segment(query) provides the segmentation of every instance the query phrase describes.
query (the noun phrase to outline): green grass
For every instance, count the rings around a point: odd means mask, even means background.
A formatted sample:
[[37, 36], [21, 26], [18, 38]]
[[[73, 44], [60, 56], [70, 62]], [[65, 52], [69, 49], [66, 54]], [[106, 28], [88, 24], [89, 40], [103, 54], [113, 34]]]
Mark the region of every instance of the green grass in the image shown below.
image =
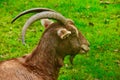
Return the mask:
[[120, 1], [118, 0], [109, 0], [111, 4], [100, 4], [99, 0], [66, 0], [68, 1], [62, 0], [18, 0], [0, 0], [0, 52], [0, 60], [4, 60], [12, 58], [19, 57], [25, 54], [30, 53], [37, 44], [39, 40], [42, 33], [40, 30], [44, 30], [44, 28], [40, 26], [40, 25], [39, 21], [35, 23], [29, 28], [26, 37], [27, 46], [23, 46], [21, 42], [21, 31], [22, 27], [27, 19], [32, 15], [30, 14], [26, 15], [17, 20], [14, 24], [10, 24], [10, 21], [19, 13], [27, 9], [38, 7], [45, 7], [53, 9], [61, 13], [66, 17], [70, 18], [74, 20], [76, 25], [81, 31], [89, 41], [91, 45], [90, 44], [91, 49], [88, 54], [84, 55], [77, 55], [74, 59], [74, 65], [71, 65], [69, 61], [69, 56], [66, 57], [64, 61], [65, 65], [65, 66], [61, 68], [59, 75], [60, 73], [60, 75], [58, 80], [120, 80]]

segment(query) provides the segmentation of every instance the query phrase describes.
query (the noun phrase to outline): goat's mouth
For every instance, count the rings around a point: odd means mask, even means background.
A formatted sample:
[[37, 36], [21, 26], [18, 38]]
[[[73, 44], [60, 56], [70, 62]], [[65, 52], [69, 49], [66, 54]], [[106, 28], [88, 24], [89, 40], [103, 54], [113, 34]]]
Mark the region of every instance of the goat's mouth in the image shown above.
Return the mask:
[[84, 50], [83, 50], [79, 50], [81, 51], [79, 52], [83, 54], [89, 52]]
[[90, 49], [87, 45], [81, 45], [80, 53], [87, 53]]

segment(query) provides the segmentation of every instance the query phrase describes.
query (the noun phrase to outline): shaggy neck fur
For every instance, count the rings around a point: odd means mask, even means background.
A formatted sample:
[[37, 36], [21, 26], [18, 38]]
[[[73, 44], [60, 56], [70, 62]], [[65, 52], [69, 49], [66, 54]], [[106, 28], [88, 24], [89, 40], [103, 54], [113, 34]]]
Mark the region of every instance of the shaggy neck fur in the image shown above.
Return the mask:
[[[44, 79], [45, 77], [45, 80], [57, 80], [58, 76], [59, 70], [63, 63], [63, 57], [60, 57], [56, 52], [55, 47], [54, 49], [54, 44], [50, 44], [53, 42], [49, 41], [54, 39], [48, 39], [48, 35], [47, 37], [43, 37], [39, 44], [35, 49], [30, 56], [26, 58], [26, 63], [31, 71], [33, 71], [38, 74], [39, 74], [40, 77], [42, 74]], [[50, 78], [52, 79], [47, 79]]]

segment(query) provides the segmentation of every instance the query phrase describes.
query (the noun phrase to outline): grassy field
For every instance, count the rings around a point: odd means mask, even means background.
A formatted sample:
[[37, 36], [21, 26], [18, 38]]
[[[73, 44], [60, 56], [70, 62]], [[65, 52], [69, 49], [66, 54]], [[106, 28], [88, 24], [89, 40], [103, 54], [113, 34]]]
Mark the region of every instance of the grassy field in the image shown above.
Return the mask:
[[41, 30], [44, 30], [44, 28], [40, 26], [40, 25], [39, 21], [35, 23], [29, 28], [26, 37], [27, 46], [22, 45], [21, 40], [21, 30], [25, 22], [32, 14], [29, 14], [24, 16], [19, 19], [13, 24], [9, 22], [19, 13], [27, 9], [39, 7], [45, 7], [53, 9], [61, 13], [66, 17], [73, 19], [75, 23], [78, 28], [84, 35], [87, 38], [91, 45], [90, 46], [91, 49], [88, 54], [84, 55], [77, 55], [74, 59], [74, 63], [72, 66], [69, 61], [69, 56], [66, 57], [64, 61], [65, 65], [65, 66], [61, 68], [59, 75], [60, 73], [60, 75], [58, 80], [120, 80], [120, 1], [118, 0], [108, 0], [108, 3], [106, 3], [107, 0], [102, 2], [101, 4], [99, 0], [46, 0], [0, 0], [0, 60], [4, 60], [12, 58], [19, 57], [27, 53], [30, 53], [37, 44], [39, 40], [42, 33]]

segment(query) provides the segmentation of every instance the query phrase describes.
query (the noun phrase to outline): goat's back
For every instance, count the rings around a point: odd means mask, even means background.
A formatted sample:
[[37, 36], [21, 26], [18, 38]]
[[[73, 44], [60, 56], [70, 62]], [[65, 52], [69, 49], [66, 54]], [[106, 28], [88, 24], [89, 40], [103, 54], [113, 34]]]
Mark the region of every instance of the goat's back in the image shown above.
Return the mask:
[[[46, 80], [42, 78], [43, 77], [38, 76], [34, 73], [27, 68], [29, 67], [27, 67], [23, 64], [21, 60], [17, 59], [15, 59], [6, 61], [0, 63], [0, 80]], [[48, 80], [50, 80], [49, 78]]]

